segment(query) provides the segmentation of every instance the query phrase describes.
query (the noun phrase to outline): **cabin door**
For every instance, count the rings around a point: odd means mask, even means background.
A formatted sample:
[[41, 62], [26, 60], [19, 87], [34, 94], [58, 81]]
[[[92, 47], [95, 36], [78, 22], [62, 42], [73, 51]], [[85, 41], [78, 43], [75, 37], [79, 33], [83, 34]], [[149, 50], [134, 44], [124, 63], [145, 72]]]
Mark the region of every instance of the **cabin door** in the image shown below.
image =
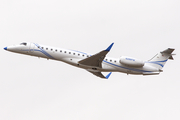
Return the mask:
[[36, 46], [32, 43], [30, 43], [30, 45], [29, 52], [32, 53], [34, 52], [34, 47]]

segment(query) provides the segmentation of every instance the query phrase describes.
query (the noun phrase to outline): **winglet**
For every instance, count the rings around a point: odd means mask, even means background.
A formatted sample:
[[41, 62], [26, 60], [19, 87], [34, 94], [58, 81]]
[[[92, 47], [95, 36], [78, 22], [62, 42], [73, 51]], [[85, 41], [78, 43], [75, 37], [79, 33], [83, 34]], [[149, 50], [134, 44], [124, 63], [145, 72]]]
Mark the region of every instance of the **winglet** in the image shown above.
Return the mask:
[[104, 51], [108, 51], [109, 52], [112, 47], [114, 43], [113, 43]]
[[111, 71], [106, 77], [106, 79], [108, 79], [112, 73]]

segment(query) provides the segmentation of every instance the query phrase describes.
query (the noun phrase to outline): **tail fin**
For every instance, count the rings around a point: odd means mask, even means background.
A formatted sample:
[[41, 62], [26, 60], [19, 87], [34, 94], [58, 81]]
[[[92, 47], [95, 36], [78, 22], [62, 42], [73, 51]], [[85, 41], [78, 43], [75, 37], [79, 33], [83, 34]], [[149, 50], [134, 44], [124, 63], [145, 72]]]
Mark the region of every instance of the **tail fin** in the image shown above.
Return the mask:
[[168, 60], [169, 59], [173, 60], [173, 59], [172, 55], [174, 55], [174, 54], [170, 54], [176, 49], [169, 48], [157, 54], [151, 59], [147, 62], [146, 63], [150, 64], [150, 65], [159, 69], [162, 69], [163, 68], [165, 64]]

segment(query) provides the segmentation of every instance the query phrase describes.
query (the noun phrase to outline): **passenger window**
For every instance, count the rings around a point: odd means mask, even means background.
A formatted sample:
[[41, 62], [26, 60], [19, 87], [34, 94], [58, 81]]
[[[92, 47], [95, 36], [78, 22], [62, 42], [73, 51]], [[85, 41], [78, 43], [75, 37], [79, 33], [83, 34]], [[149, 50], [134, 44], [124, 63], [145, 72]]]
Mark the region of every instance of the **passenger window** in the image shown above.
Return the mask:
[[114, 61], [115, 63], [117, 62], [115, 61]]
[[56, 52], [58, 51], [56, 50], [55, 50]]
[[82, 55], [83, 57], [85, 56], [83, 55]]
[[48, 48], [45, 49], [48, 50]]
[[42, 48], [43, 50], [43, 47]]
[[71, 54], [71, 52], [68, 53]]
[[53, 51], [53, 49], [50, 50]]
[[80, 56], [80, 54], [77, 55]]
[[112, 62], [112, 60], [109, 61]]
[[62, 50], [59, 51], [62, 52]]
[[72, 54], [75, 55], [75, 53]]
[[66, 53], [66, 52], [67, 51], [63, 52]]

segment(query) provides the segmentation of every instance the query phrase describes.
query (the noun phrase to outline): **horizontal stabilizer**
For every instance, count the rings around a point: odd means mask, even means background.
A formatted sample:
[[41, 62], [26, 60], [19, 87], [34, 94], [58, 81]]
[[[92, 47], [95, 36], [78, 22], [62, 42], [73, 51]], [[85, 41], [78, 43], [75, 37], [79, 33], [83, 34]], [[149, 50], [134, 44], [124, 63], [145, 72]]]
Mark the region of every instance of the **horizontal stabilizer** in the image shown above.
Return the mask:
[[169, 58], [170, 60], [174, 60], [174, 57], [173, 59], [172, 54]]
[[170, 54], [176, 49], [169, 48], [161, 52], [162, 53]]
[[176, 49], [169, 48], [161, 52], [161, 54], [169, 54], [170, 55], [169, 58], [170, 60], [174, 60], [173, 56], [171, 56], [176, 54], [170, 54]]

